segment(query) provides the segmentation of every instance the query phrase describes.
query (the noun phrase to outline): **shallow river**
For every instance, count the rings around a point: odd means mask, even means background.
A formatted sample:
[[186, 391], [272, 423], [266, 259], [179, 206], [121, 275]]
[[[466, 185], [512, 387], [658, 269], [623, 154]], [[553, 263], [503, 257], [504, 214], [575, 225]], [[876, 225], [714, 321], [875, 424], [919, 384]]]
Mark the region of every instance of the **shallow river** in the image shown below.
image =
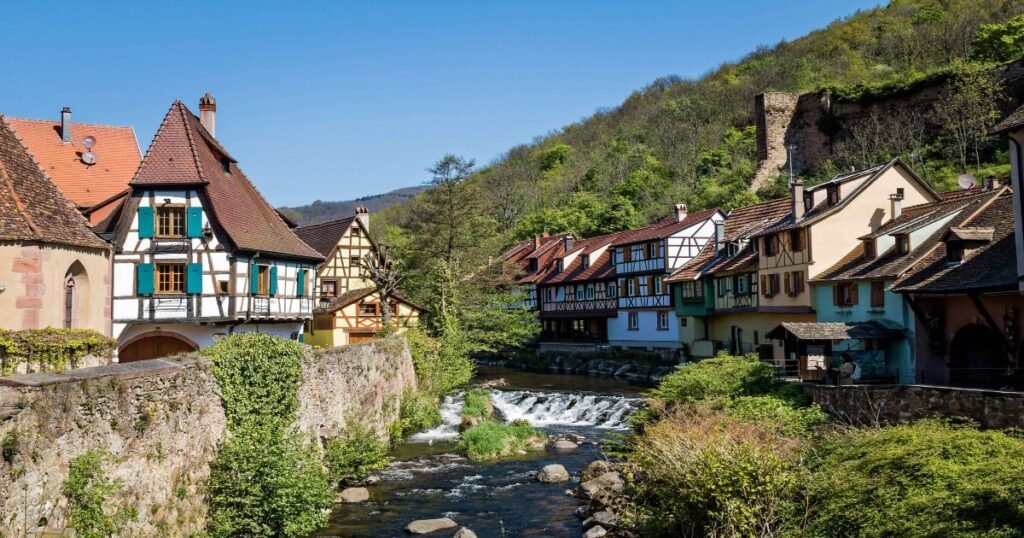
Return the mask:
[[[644, 389], [618, 380], [554, 374], [532, 374], [498, 368], [480, 368], [477, 382], [500, 377], [509, 381], [508, 385], [492, 391], [493, 404], [509, 420], [523, 418], [552, 435], [572, 433], [586, 438], [578, 450], [570, 453], [541, 452], [491, 463], [473, 463], [458, 455], [456, 441], [461, 402], [457, 396], [448, 398], [442, 408], [445, 424], [417, 435], [394, 449], [390, 466], [380, 474], [382, 481], [370, 487], [371, 502], [358, 505], [337, 505], [330, 518], [330, 525], [315, 536], [371, 537], [404, 536], [403, 528], [412, 520], [447, 516], [483, 537], [520, 536], [579, 537], [582, 532], [581, 522], [572, 514], [580, 504], [575, 497], [566, 494], [566, 490], [577, 486], [576, 478], [568, 484], [541, 484], [530, 475], [548, 463], [561, 463], [574, 476], [589, 462], [601, 457], [600, 441], [608, 435], [623, 431], [630, 415], [641, 403], [637, 393]], [[455, 531], [436, 534], [450, 536]]]

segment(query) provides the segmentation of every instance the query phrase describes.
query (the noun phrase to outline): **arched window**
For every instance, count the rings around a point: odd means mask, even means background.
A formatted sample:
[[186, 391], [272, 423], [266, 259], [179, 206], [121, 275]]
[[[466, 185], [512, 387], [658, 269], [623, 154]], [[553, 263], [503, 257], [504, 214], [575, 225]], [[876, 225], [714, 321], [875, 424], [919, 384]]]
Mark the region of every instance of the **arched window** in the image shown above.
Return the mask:
[[76, 296], [76, 285], [74, 276], [70, 274], [66, 276], [64, 286], [64, 319], [63, 324], [64, 328], [71, 328], [75, 326]]
[[84, 267], [80, 261], [74, 261], [65, 274], [64, 287], [63, 328], [85, 328], [90, 326], [89, 313], [89, 278]]

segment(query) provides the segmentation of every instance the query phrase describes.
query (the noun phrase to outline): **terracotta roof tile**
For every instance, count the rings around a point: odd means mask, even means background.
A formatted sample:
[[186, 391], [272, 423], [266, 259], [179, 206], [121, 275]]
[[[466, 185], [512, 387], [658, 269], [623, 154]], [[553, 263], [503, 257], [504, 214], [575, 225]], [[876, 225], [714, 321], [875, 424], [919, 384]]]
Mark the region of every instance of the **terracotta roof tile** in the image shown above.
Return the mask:
[[0, 198], [0, 239], [8, 241], [36, 241], [107, 250], [108, 245], [92, 232], [86, 219], [62, 193], [40, 168], [29, 152], [18, 139], [4, 117], [0, 114], [0, 190], [3, 194]]
[[326, 257], [331, 254], [343, 235], [349, 230], [355, 217], [346, 218], [322, 223], [295, 228], [294, 232], [298, 235], [300, 239]]
[[210, 212], [227, 234], [230, 241], [238, 249], [321, 261], [323, 256], [300, 240], [241, 170], [238, 164], [206, 130], [195, 115], [179, 100], [170, 107], [131, 184], [137, 189], [158, 187], [162, 185], [193, 185], [205, 191], [210, 203]]
[[1021, 128], [1024, 128], [1024, 106], [1021, 106], [995, 126], [991, 131], [992, 134], [1000, 134]]
[[[7, 122], [43, 170], [60, 189], [67, 198], [80, 208], [92, 207], [126, 189], [141, 160], [141, 155], [134, 131], [131, 127], [71, 123], [71, 140], [68, 144], [62, 141], [60, 122], [42, 120], [9, 118]], [[96, 143], [92, 150], [98, 157], [95, 165], [86, 165], [81, 159], [81, 153], [85, 150], [80, 141], [87, 136], [95, 137]]]
[[665, 218], [653, 225], [642, 228], [617, 233], [612, 244], [618, 246], [657, 239], [663, 239], [711, 217], [721, 210], [715, 208], [689, 214], [681, 221], [677, 221], [674, 217]]

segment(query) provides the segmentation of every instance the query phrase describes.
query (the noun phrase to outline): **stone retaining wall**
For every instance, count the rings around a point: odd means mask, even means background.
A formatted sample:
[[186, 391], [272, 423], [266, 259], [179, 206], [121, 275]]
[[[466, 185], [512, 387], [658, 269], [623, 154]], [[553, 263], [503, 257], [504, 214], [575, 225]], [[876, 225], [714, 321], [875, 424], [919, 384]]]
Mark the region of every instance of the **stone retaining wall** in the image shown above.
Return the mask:
[[[59, 534], [66, 522], [66, 501], [60, 490], [72, 458], [90, 449], [103, 449], [115, 457], [108, 476], [123, 483], [121, 498], [112, 500], [136, 509], [139, 515], [126, 527], [123, 536], [187, 536], [202, 530], [207, 522], [204, 487], [225, 428], [225, 419], [209, 360], [187, 354], [179, 357], [72, 370], [59, 374], [35, 374], [0, 378], [0, 443], [6, 449], [0, 463], [0, 536], [35, 536], [48, 529]], [[381, 431], [397, 418], [402, 392], [416, 387], [412, 361], [404, 340], [391, 339], [321, 351], [308, 350], [304, 362], [304, 380], [299, 390], [300, 408], [298, 426], [309, 433], [334, 435], [355, 419]]]
[[918, 385], [875, 385], [835, 386], [811, 384], [803, 384], [805, 392], [826, 411], [854, 425], [890, 424], [931, 417], [966, 417], [986, 428], [1024, 428], [1024, 392], [1015, 392]]

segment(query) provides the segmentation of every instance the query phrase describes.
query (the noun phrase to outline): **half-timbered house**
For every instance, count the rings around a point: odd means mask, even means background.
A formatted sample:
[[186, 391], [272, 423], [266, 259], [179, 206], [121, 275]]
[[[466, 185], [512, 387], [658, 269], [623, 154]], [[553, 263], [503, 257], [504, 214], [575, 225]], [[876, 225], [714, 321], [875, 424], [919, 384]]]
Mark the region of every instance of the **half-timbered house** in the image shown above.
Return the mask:
[[[375, 251], [378, 247], [369, 234], [369, 213], [365, 207], [358, 207], [353, 217], [295, 228], [295, 233], [306, 243], [323, 255], [325, 260], [317, 269], [317, 306], [312, 320], [306, 323], [304, 337], [306, 343], [322, 347], [331, 347], [362, 342], [371, 338], [383, 329], [383, 313], [380, 297], [375, 286], [365, 273], [362, 262], [366, 255]], [[397, 292], [388, 299], [392, 320], [398, 330], [418, 322], [421, 309]]]
[[118, 342], [118, 360], [129, 361], [158, 357], [210, 345], [217, 336], [242, 331], [260, 331], [286, 338], [300, 339], [304, 320], [312, 319], [315, 267], [324, 257], [300, 240], [244, 174], [235, 159], [214, 136], [215, 101], [207, 94], [198, 103], [202, 120], [178, 100], [171, 105], [131, 183], [131, 194], [115, 216], [110, 219], [115, 246], [113, 289], [113, 333]]
[[575, 238], [570, 234], [550, 235], [546, 232], [531, 239], [520, 241], [505, 251], [497, 261], [500, 265], [504, 284], [512, 291], [520, 293], [523, 298], [520, 305], [535, 310], [539, 309], [538, 285], [549, 273], [557, 258], [564, 254], [567, 246], [571, 248]]
[[674, 215], [647, 227], [618, 234], [611, 246], [611, 260], [617, 281], [617, 316], [608, 320], [608, 334], [609, 344], [616, 347], [649, 350], [675, 350], [680, 347], [679, 324], [675, 317], [672, 299], [666, 277], [693, 259], [714, 236], [716, 222], [723, 222], [724, 216], [720, 210], [712, 209], [690, 214], [684, 204], [676, 204]]

